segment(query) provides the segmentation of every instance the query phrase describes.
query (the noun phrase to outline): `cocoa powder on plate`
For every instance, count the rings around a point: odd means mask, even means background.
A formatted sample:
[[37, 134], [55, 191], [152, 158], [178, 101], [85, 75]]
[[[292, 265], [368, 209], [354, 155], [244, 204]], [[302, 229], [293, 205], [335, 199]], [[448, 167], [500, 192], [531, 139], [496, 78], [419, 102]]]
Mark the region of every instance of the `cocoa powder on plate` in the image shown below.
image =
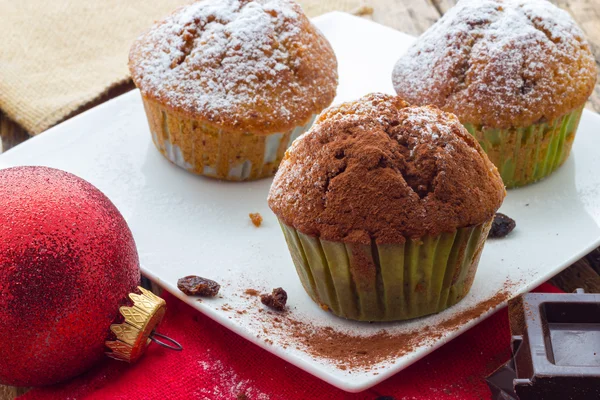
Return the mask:
[[389, 361], [407, 354], [428, 343], [439, 339], [445, 335], [476, 319], [510, 299], [514, 283], [507, 282], [502, 289], [493, 296], [473, 307], [456, 314], [434, 326], [430, 326], [407, 332], [395, 333], [384, 328], [371, 335], [362, 336], [348, 332], [340, 331], [330, 327], [318, 326], [295, 318], [292, 311], [282, 314], [269, 311], [260, 313], [253, 305], [248, 305], [247, 311], [263, 325], [264, 340], [269, 344], [276, 342], [284, 348], [295, 347], [306, 352], [314, 358], [326, 360], [341, 370], [374, 370], [379, 363]]

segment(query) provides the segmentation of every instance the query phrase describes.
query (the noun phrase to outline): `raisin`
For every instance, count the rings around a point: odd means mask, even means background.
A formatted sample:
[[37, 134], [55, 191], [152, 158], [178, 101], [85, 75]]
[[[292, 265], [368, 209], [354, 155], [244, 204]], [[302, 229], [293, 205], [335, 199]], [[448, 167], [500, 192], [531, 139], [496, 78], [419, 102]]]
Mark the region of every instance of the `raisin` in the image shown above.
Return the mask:
[[281, 288], [277, 288], [272, 290], [272, 294], [261, 294], [261, 302], [265, 305], [275, 310], [279, 311], [283, 311], [285, 308], [287, 300], [287, 293]]
[[180, 290], [187, 295], [194, 296], [194, 295], [208, 297], [213, 297], [217, 295], [221, 286], [215, 281], [197, 276], [192, 275], [179, 279], [177, 285]]
[[502, 238], [508, 235], [516, 226], [516, 224], [514, 220], [502, 213], [497, 213], [494, 218], [491, 229], [489, 235], [490, 238]]

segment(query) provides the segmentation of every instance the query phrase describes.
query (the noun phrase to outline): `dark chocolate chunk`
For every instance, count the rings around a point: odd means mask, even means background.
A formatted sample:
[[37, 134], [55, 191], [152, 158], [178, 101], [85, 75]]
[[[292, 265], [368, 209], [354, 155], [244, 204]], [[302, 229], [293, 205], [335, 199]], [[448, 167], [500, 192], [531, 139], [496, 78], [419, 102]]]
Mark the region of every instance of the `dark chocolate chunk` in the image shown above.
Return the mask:
[[177, 285], [179, 290], [187, 295], [194, 296], [213, 297], [217, 295], [221, 286], [215, 281], [197, 276], [192, 275], [179, 279]]
[[516, 224], [514, 220], [504, 214], [500, 213], [496, 213], [489, 234], [488, 238], [502, 238], [508, 235], [516, 226]]
[[272, 290], [272, 294], [261, 294], [261, 302], [265, 305], [269, 307], [278, 311], [283, 311], [285, 308], [287, 300], [287, 293], [281, 288], [277, 288]]
[[515, 392], [520, 400], [541, 399], [549, 400], [558, 399], [600, 399], [600, 294], [586, 294], [579, 288], [576, 294], [557, 294], [529, 293], [509, 302], [509, 315], [512, 338], [511, 342], [516, 376], [513, 382]]
[[516, 376], [512, 359], [499, 368], [486, 378], [486, 381], [490, 389], [492, 395], [491, 399], [494, 400], [519, 400], [518, 399], [513, 387], [513, 382]]

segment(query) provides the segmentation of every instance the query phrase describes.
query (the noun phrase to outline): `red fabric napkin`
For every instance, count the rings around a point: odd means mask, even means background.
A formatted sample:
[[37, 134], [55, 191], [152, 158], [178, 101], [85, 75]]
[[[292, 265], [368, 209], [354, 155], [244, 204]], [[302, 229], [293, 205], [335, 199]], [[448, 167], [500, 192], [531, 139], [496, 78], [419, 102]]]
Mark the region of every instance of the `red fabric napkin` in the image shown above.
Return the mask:
[[[132, 366], [108, 359], [89, 372], [64, 384], [33, 390], [21, 397], [22, 400], [51, 399], [244, 399], [243, 395], [252, 400], [273, 399], [292, 400], [299, 399], [375, 399], [381, 396], [389, 396], [399, 400], [489, 399], [491, 395], [483, 378], [509, 359], [509, 326], [506, 308], [502, 310], [407, 369], [373, 388], [359, 394], [349, 394], [335, 388], [282, 360], [240, 337], [168, 294], [164, 295], [170, 310], [159, 331], [178, 340], [184, 347], [184, 352], [175, 352], [153, 345], [141, 361]], [[549, 292], [561, 292], [557, 288], [544, 283], [536, 291]]]

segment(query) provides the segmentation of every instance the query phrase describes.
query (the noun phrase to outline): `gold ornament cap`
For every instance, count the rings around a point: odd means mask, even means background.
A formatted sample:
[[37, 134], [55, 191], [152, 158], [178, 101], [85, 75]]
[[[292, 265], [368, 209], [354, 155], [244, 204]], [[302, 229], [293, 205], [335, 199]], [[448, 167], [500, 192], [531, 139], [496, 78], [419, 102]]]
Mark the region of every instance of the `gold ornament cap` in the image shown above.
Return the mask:
[[146, 349], [151, 342], [151, 338], [157, 325], [162, 321], [166, 311], [166, 302], [161, 298], [149, 291], [141, 287], [137, 287], [141, 294], [134, 293], [130, 293], [129, 298], [133, 301], [133, 306], [124, 306], [120, 307], [120, 312], [124, 318], [123, 323], [111, 325], [110, 329], [116, 335], [116, 340], [112, 341], [106, 341], [105, 344], [111, 351], [106, 352], [106, 355], [111, 358], [132, 363], [136, 362], [144, 353]]

